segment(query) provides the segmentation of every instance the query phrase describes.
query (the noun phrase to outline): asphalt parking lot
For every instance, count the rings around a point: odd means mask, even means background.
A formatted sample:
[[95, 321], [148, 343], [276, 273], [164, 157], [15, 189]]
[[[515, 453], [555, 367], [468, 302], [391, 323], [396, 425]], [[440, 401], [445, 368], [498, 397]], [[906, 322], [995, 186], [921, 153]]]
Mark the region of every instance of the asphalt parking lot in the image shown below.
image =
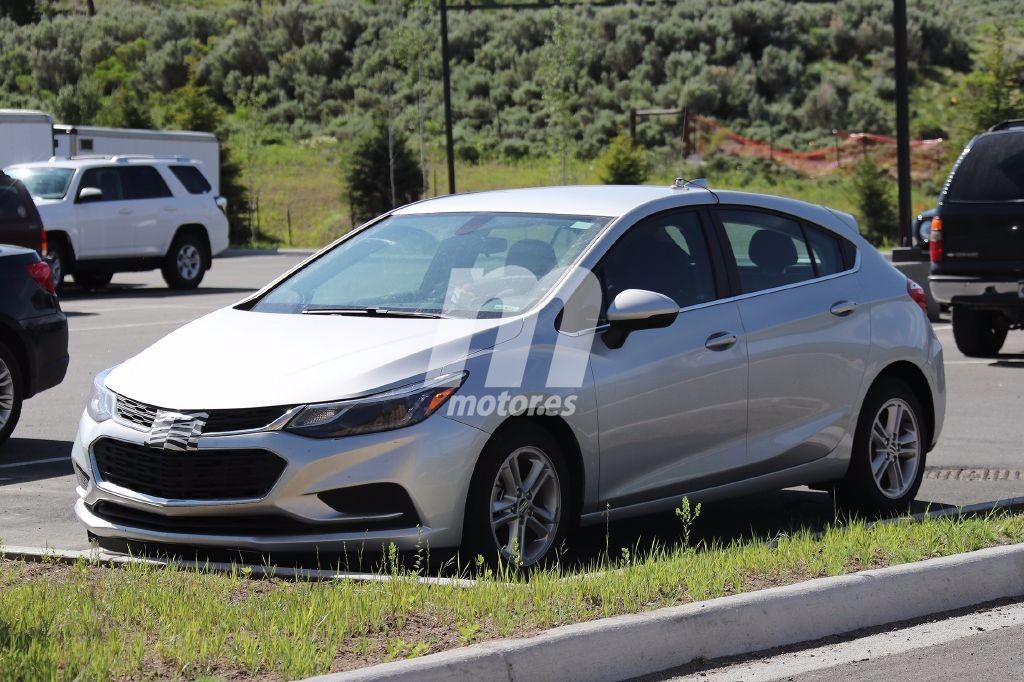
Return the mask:
[[[108, 290], [90, 295], [70, 286], [62, 303], [68, 315], [71, 334], [71, 363], [65, 383], [28, 401], [13, 438], [0, 451], [0, 540], [7, 545], [83, 549], [88, 547], [84, 531], [73, 516], [74, 478], [68, 457], [94, 374], [139, 352], [170, 331], [206, 313], [239, 300], [300, 261], [303, 256], [295, 254], [237, 256], [217, 260], [199, 290], [184, 293], [167, 290], [158, 272], [118, 274]], [[956, 350], [948, 321], [934, 325], [945, 348], [948, 388], [947, 422], [938, 447], [929, 455], [926, 477], [918, 498], [922, 508], [927, 505], [959, 505], [1024, 495], [1024, 421], [1017, 421], [1024, 409], [1024, 333], [1011, 332], [1001, 357], [993, 360], [967, 359]], [[727, 539], [751, 533], [769, 533], [829, 521], [835, 515], [829, 495], [804, 489], [797, 489], [707, 506], [696, 530], [703, 536]], [[670, 541], [678, 536], [678, 522], [671, 513], [579, 531], [570, 544], [583, 562], [606, 546], [647, 545], [651, 539]], [[182, 359], [181, 381], [189, 381], [188, 361]]]

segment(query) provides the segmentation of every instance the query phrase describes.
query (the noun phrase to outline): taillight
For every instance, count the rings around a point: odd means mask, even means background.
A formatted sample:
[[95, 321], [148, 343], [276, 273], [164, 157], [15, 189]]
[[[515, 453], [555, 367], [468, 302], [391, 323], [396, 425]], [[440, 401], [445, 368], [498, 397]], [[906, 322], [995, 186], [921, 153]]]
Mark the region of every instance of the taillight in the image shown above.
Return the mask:
[[30, 277], [43, 289], [51, 294], [56, 294], [55, 285], [49, 264], [43, 261], [27, 264], [26, 269]]
[[45, 258], [48, 251], [48, 241], [47, 234], [45, 228], [41, 228], [41, 251], [40, 255]]
[[929, 253], [931, 262], [941, 262], [944, 258], [944, 250], [942, 238], [942, 233], [943, 225], [940, 217], [936, 216], [932, 218], [931, 227], [931, 231], [929, 243]]
[[928, 304], [926, 293], [923, 288], [918, 283], [908, 278], [907, 281], [907, 292], [911, 299], [927, 314]]

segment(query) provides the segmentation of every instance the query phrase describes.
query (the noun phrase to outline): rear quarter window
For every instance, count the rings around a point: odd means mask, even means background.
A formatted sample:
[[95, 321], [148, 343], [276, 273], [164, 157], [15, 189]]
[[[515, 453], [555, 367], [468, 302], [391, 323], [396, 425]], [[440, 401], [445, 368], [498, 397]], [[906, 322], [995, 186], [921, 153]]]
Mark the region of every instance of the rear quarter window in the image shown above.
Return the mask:
[[204, 175], [197, 167], [189, 165], [176, 165], [169, 168], [190, 194], [205, 194], [212, 191], [212, 187]]
[[946, 195], [946, 200], [954, 202], [995, 202], [1024, 200], [1024, 133], [1007, 132], [984, 135], [976, 139], [970, 147], [961, 157], [954, 169]]

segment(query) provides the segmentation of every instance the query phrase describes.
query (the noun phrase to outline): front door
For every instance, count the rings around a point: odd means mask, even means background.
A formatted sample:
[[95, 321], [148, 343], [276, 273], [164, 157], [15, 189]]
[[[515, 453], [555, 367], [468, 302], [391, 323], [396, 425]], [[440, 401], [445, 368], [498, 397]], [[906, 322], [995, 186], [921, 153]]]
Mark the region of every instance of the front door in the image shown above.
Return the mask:
[[598, 337], [595, 341], [591, 361], [598, 403], [601, 460], [600, 483], [602, 501], [614, 507], [677, 495], [732, 479], [746, 462], [747, 350], [737, 306], [734, 302], [715, 302], [719, 297], [708, 242], [708, 232], [698, 211], [681, 211], [657, 215], [633, 226], [614, 244], [597, 269], [606, 304], [624, 289], [643, 289], [665, 294], [680, 304], [681, 313], [670, 327], [633, 332], [621, 348], [608, 348]]
[[[137, 218], [132, 202], [127, 199], [117, 166], [88, 168], [83, 172], [76, 194], [76, 201], [74, 210], [78, 231], [77, 257], [81, 260], [127, 256], [133, 254]], [[97, 199], [87, 200], [81, 196], [82, 189], [96, 188], [103, 194]]]

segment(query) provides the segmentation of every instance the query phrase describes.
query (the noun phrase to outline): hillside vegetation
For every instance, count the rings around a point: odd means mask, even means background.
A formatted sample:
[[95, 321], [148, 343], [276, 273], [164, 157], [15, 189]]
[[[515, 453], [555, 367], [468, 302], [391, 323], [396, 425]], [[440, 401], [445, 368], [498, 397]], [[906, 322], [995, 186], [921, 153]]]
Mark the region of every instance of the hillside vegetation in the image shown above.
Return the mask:
[[[444, 187], [438, 16], [435, 7], [423, 0], [296, 2], [135, 2], [95, 0], [96, 16], [85, 16], [85, 2], [40, 2], [22, 25], [0, 16], [0, 107], [43, 108], [65, 122], [119, 126], [213, 129], [226, 138], [248, 203], [260, 202], [263, 233], [285, 239], [284, 222], [291, 213], [299, 243], [318, 243], [348, 228], [350, 212], [342, 176], [353, 141], [384, 120], [405, 141], [419, 162], [427, 195]], [[511, 184], [524, 177], [549, 182], [598, 180], [595, 161], [625, 126], [629, 108], [681, 106], [724, 122], [744, 136], [794, 148], [829, 144], [833, 129], [893, 132], [891, 1], [814, 2], [684, 0], [626, 5], [537, 11], [507, 10], [450, 13], [456, 148], [463, 188]], [[965, 139], [973, 130], [969, 100], [957, 106], [992, 22], [1015, 10], [1001, 0], [954, 6], [939, 0], [909, 2], [910, 70], [915, 92], [914, 136]], [[683, 171], [680, 133], [675, 118], [641, 120], [636, 133], [659, 178]], [[295, 208], [278, 201], [297, 192], [304, 198]], [[1013, 50], [1021, 22], [1007, 27]], [[311, 214], [306, 203], [318, 197], [322, 204]]]

